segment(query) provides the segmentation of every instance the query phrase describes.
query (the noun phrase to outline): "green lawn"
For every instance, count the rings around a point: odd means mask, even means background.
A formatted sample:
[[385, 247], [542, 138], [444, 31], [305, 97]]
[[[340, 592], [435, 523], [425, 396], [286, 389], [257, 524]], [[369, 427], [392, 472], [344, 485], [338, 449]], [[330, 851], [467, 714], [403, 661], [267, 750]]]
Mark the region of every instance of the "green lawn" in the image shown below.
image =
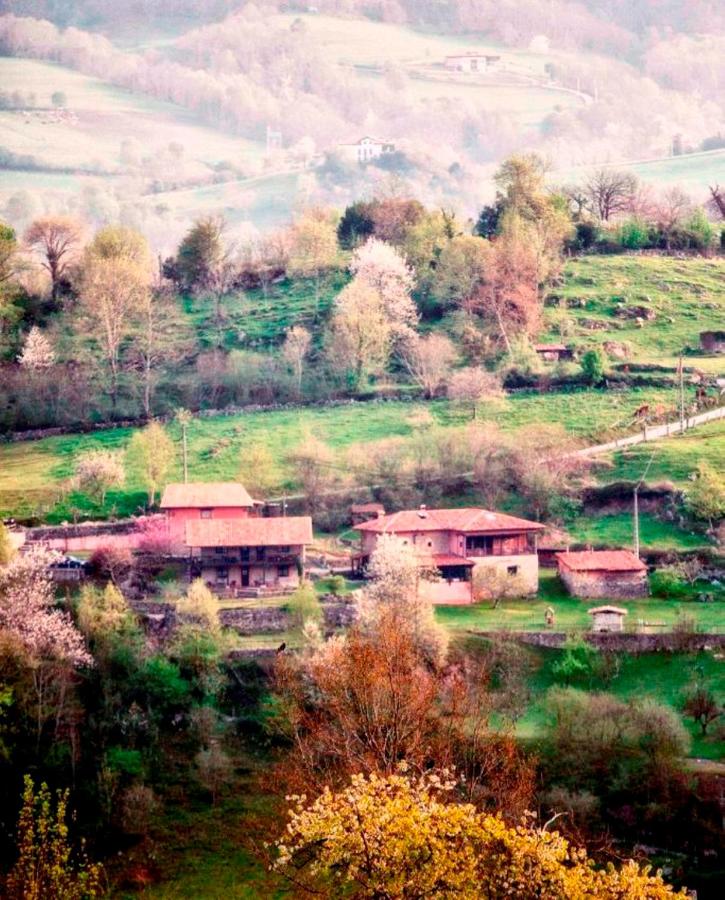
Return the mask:
[[[470, 630], [513, 630], [536, 631], [545, 630], [545, 610], [550, 606], [555, 610], [555, 631], [586, 630], [592, 625], [588, 609], [606, 602], [577, 599], [569, 596], [553, 570], [541, 570], [539, 594], [533, 598], [501, 601], [496, 609], [488, 602], [467, 606], [440, 606], [436, 608], [436, 619], [454, 633]], [[725, 627], [725, 598], [709, 603], [690, 601], [679, 602], [652, 597], [638, 600], [616, 601], [617, 605], [624, 606], [628, 611], [625, 627], [634, 629], [643, 622], [653, 626], [653, 630], [659, 631], [658, 625], [672, 626], [682, 614], [693, 617], [699, 628], [709, 631], [722, 631]]]

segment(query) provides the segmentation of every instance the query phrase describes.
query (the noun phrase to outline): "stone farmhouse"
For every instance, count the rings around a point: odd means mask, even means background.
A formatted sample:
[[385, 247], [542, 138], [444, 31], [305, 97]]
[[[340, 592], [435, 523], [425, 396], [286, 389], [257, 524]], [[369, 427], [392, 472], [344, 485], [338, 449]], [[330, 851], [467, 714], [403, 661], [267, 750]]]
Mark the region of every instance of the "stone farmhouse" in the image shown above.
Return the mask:
[[496, 66], [502, 58], [498, 55], [485, 54], [477, 51], [470, 51], [463, 53], [445, 56], [444, 63], [445, 68], [461, 72], [475, 73], [476, 72], [485, 72]]
[[557, 554], [559, 576], [570, 594], [577, 597], [588, 598], [633, 598], [648, 596], [647, 567], [635, 554], [627, 550], [603, 551], [586, 550], [578, 552], [565, 552]]
[[540, 524], [508, 515], [479, 508], [457, 509], [429, 509], [424, 506], [417, 510], [407, 510], [383, 516], [354, 526], [361, 535], [360, 549], [352, 563], [360, 572], [364, 570], [381, 534], [395, 534], [414, 549], [419, 558], [421, 570], [437, 570], [441, 575], [435, 580], [421, 580], [421, 589], [432, 602], [440, 604], [464, 604], [474, 602], [473, 582], [476, 569], [488, 567], [508, 577], [517, 578], [517, 588], [527, 595], [538, 591], [538, 559], [536, 549], [536, 535], [544, 528]]
[[217, 519], [199, 519], [187, 521], [185, 525], [185, 543], [188, 549], [191, 578], [200, 578], [217, 593], [234, 592], [246, 589], [270, 590], [276, 592], [294, 589], [299, 583], [304, 569], [306, 548], [312, 541], [312, 522], [309, 516], [292, 517]]
[[338, 151], [347, 159], [353, 162], [364, 163], [379, 158], [384, 155], [395, 152], [396, 147], [394, 143], [377, 139], [369, 136], [364, 136], [355, 142], [338, 144]]

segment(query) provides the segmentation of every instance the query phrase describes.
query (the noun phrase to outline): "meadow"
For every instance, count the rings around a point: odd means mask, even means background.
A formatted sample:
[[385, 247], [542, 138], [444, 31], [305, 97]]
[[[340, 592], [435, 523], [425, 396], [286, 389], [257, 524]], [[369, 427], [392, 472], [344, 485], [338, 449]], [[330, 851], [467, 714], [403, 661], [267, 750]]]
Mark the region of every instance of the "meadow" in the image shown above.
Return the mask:
[[30, 154], [48, 167], [95, 168], [111, 171], [118, 169], [120, 144], [131, 138], [141, 146], [141, 153], [153, 156], [174, 142], [184, 146], [184, 160], [181, 166], [189, 176], [210, 174], [215, 164], [227, 160], [241, 166], [261, 157], [261, 145], [199, 124], [193, 114], [178, 106], [118, 88], [99, 79], [84, 75], [57, 64], [27, 59], [2, 57], [0, 61], [0, 82], [5, 90], [36, 94], [38, 108], [50, 108], [50, 92], [62, 91], [67, 97], [66, 109], [77, 116], [77, 125], [67, 121], [54, 122], [19, 111], [0, 111], [1, 145], [15, 153]]
[[[719, 374], [725, 367], [722, 358], [708, 357], [699, 350], [700, 331], [725, 329], [725, 271], [719, 259], [680, 259], [642, 255], [625, 255], [605, 257], [586, 256], [571, 260], [564, 270], [563, 283], [550, 292], [545, 318], [547, 332], [545, 339], [571, 341], [581, 345], [600, 345], [607, 340], [628, 344], [631, 361], [673, 366], [679, 353], [686, 352], [685, 365], [696, 367], [701, 366]], [[640, 325], [633, 319], [618, 316], [622, 308], [641, 306], [653, 311], [655, 318]]]
[[[430, 402], [378, 401], [352, 403], [329, 407], [308, 407], [195, 418], [189, 428], [189, 477], [193, 480], [235, 480], [245, 447], [254, 442], [266, 446], [279, 466], [279, 491], [293, 492], [297, 486], [285, 461], [288, 453], [310, 433], [329, 444], [334, 451], [342, 452], [390, 437], [410, 437], [427, 420], [443, 428], [460, 427], [471, 421], [470, 413], [443, 399]], [[104, 508], [97, 507], [85, 496], [67, 490], [78, 454], [93, 448], [124, 450], [133, 430], [119, 427], [90, 434], [69, 435], [0, 445], [0, 516], [40, 516], [50, 521], [61, 521], [79, 515], [125, 515], [142, 510], [145, 501], [139, 472], [129, 468], [125, 489], [108, 493]], [[598, 435], [631, 422], [633, 412], [641, 403], [661, 403], [669, 394], [662, 389], [652, 388], [618, 392], [593, 389], [554, 394], [523, 392], [512, 395], [505, 406], [480, 404], [477, 420], [495, 422], [503, 431], [534, 424], [560, 424], [577, 440], [595, 442]], [[170, 475], [170, 481], [181, 477], [180, 459]], [[168, 432], [179, 443], [178, 426], [171, 424]]]

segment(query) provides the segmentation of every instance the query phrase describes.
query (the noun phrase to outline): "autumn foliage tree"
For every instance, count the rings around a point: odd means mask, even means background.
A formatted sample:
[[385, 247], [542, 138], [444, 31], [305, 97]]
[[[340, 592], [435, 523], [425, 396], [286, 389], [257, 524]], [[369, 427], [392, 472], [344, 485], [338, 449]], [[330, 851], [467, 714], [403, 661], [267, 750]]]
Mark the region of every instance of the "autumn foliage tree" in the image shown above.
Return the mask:
[[572, 846], [556, 832], [523, 824], [512, 827], [496, 816], [479, 812], [473, 805], [450, 802], [456, 780], [446, 771], [411, 777], [404, 766], [387, 776], [356, 774], [340, 792], [327, 789], [311, 803], [305, 795], [293, 796], [288, 827], [277, 843], [276, 869], [288, 874], [306, 894], [329, 897], [389, 898], [393, 900], [421, 900], [426, 897], [475, 899], [515, 897], [521, 900], [660, 900], [675, 896], [686, 897], [685, 892], [675, 892], [659, 876], [629, 860], [619, 868], [595, 869], [584, 850]]

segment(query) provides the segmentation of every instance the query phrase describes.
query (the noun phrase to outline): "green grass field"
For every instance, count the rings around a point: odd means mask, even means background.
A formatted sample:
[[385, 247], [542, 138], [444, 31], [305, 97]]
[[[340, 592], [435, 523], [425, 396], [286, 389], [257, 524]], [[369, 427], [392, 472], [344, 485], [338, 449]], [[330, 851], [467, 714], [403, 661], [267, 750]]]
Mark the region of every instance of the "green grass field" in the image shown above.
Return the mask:
[[[618, 256], [614, 257], [584, 257], [571, 261], [565, 269], [563, 285], [551, 291], [559, 305], [546, 309], [547, 339], [574, 342], [581, 345], [600, 345], [607, 341], [624, 342], [630, 346], [632, 360], [637, 361], [673, 365], [678, 354], [690, 348], [697, 352], [685, 358], [686, 365], [697, 367], [701, 360], [719, 374], [725, 367], [722, 359], [708, 358], [698, 352], [700, 331], [725, 329], [725, 269], [720, 259], [700, 259], [682, 260], [660, 257]], [[615, 316], [619, 307], [642, 306], [655, 312], [655, 319], [638, 327], [634, 320]], [[589, 323], [603, 323], [604, 328], [592, 330]], [[570, 306], [576, 302], [583, 302], [583, 306]]]
[[[280, 464], [280, 490], [293, 491], [296, 486], [284, 461], [285, 455], [310, 432], [338, 451], [393, 436], [409, 437], [417, 430], [421, 413], [427, 410], [441, 428], [456, 428], [470, 421], [469, 415], [446, 401], [404, 403], [399, 401], [360, 403], [335, 407], [259, 412], [195, 419], [189, 429], [189, 478], [205, 481], [235, 479], [245, 446], [254, 441], [266, 445]], [[71, 518], [74, 510], [96, 515], [113, 513], [123, 515], [138, 511], [145, 501], [138, 471], [128, 470], [125, 490], [109, 492], [104, 509], [97, 508], [86, 498], [72, 493], [62, 497], [64, 485], [73, 473], [77, 454], [92, 448], [123, 450], [130, 438], [131, 430], [119, 428], [86, 435], [70, 435], [29, 442], [0, 445], [0, 517], [40, 515], [52, 522]], [[591, 389], [567, 394], [513, 394], [505, 408], [480, 406], [479, 421], [495, 421], [504, 431], [535, 423], [560, 424], [579, 440], [594, 439], [599, 431], [628, 423], [634, 410], [643, 402], [658, 402], [665, 394], [658, 388], [621, 394]], [[209, 456], [222, 438], [230, 442], [219, 452]], [[180, 460], [169, 479], [181, 478]], [[168, 432], [179, 442], [178, 428], [171, 424]]]
[[721, 467], [725, 458], [725, 422], [719, 421], [700, 427], [681, 436], [646, 444], [638, 445], [615, 452], [602, 460], [595, 471], [600, 482], [629, 481], [638, 480], [648, 469], [647, 482], [669, 481], [681, 488], [686, 488], [699, 463], [706, 463], [716, 469]]

